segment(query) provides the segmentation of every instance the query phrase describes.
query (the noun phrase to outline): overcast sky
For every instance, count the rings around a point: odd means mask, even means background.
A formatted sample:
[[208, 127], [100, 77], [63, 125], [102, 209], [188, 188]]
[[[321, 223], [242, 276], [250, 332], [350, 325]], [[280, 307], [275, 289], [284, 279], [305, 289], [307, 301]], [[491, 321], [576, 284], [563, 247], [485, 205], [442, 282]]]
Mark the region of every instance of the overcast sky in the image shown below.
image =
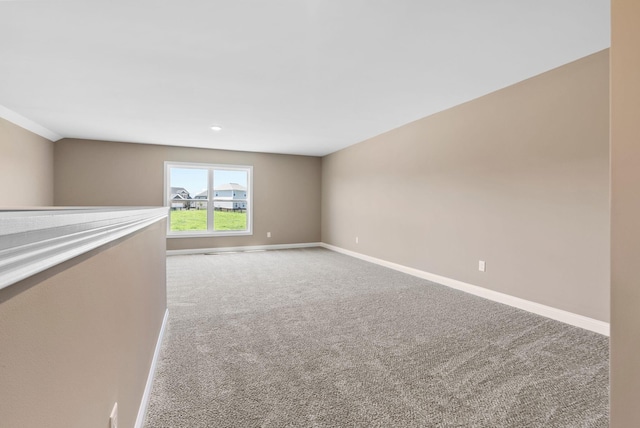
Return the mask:
[[[170, 187], [184, 187], [190, 194], [193, 197], [207, 188], [207, 170], [203, 169], [189, 168], [171, 168]], [[246, 187], [247, 185], [247, 173], [242, 171], [214, 170], [214, 186], [230, 183], [237, 183]]]

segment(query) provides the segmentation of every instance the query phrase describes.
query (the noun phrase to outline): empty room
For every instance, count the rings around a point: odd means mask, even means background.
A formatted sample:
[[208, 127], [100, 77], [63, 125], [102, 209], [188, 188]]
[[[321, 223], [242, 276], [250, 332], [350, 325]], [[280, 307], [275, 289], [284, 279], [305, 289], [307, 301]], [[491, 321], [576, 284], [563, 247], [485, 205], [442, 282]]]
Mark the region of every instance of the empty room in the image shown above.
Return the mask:
[[328, 1], [37, 1], [0, 0], [0, 174], [5, 190], [0, 207], [0, 426], [9, 428], [378, 427], [640, 427], [640, 272], [640, 167], [640, 3], [632, 0]]

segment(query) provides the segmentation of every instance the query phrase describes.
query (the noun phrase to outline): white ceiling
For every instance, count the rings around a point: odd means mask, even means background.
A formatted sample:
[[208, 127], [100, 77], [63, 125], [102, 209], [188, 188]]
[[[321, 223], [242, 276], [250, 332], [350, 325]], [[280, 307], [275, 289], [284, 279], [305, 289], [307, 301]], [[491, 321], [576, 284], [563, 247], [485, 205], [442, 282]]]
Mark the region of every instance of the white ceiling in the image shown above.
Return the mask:
[[[478, 97], [608, 47], [609, 43], [609, 0], [154, 0], [12, 1], [0, 0], [0, 106], [0, 115], [26, 118], [47, 129], [54, 136], [251, 151], [313, 155], [325, 155], [412, 121]], [[224, 129], [216, 134], [209, 127], [219, 123]]]

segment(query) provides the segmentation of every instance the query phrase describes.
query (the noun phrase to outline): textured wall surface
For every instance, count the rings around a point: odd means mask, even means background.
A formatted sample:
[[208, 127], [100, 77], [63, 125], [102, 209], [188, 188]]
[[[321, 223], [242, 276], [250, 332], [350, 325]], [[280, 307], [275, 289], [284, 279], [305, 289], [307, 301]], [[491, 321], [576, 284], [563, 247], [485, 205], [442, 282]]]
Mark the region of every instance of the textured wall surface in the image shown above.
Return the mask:
[[53, 155], [54, 143], [1, 118], [0, 119], [0, 181], [3, 185], [3, 195], [0, 201], [0, 208], [36, 206], [53, 206], [53, 170], [54, 160]]
[[[605, 50], [491, 94], [396, 129], [323, 158], [322, 173], [322, 242], [385, 260], [458, 280], [603, 321], [609, 319], [609, 51]], [[486, 261], [487, 270], [483, 273], [478, 270], [479, 259]]]
[[640, 419], [640, 364], [638, 364], [640, 352], [640, 272], [640, 65], [640, 3], [633, 0], [612, 0], [611, 84], [611, 233], [611, 289], [612, 293], [611, 348], [611, 428], [622, 428], [638, 426]]
[[118, 403], [120, 427], [134, 427], [166, 307], [165, 221], [162, 220], [138, 232], [0, 290], [0, 405], [1, 425], [8, 427], [108, 427], [110, 413], [114, 403]]
[[[167, 242], [168, 250], [314, 242], [320, 241], [320, 206], [321, 158], [314, 157], [242, 152], [83, 140], [63, 139], [55, 144], [55, 205], [163, 206], [164, 178], [164, 161], [243, 165], [253, 165], [254, 197], [253, 236], [182, 238], [169, 238]], [[267, 232], [271, 232], [271, 238], [267, 238]]]

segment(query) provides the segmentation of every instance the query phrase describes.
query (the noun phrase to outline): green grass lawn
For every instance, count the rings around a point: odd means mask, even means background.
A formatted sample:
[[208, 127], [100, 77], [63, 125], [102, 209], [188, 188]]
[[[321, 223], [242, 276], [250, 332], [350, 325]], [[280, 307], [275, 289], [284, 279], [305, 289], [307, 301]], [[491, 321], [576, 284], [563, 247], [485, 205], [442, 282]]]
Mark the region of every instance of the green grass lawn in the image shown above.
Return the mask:
[[[170, 211], [171, 231], [207, 231], [207, 210], [174, 210]], [[245, 230], [247, 226], [246, 212], [236, 212], [214, 211], [214, 230], [218, 231], [231, 230]]]

